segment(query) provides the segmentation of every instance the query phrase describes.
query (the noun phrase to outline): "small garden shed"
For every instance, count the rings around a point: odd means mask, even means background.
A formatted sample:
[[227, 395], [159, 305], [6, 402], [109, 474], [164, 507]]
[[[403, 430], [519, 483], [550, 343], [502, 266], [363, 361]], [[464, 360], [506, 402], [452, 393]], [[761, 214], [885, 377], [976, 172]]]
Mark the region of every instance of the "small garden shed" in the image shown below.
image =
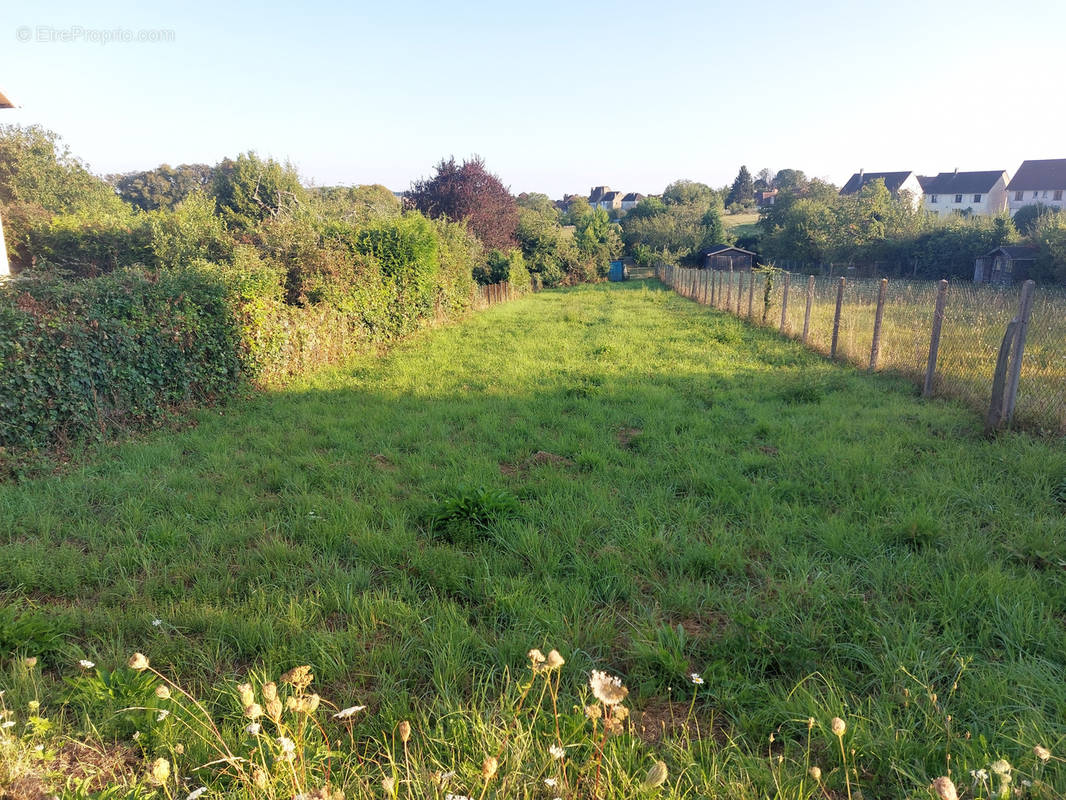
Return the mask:
[[1005, 245], [975, 259], [974, 283], [981, 284], [1007, 285], [1027, 279], [1037, 252], [1036, 248], [1026, 245]]
[[734, 271], [751, 271], [757, 255], [753, 252], [729, 245], [714, 245], [702, 253], [703, 267], [708, 269], [729, 270], [731, 266]]

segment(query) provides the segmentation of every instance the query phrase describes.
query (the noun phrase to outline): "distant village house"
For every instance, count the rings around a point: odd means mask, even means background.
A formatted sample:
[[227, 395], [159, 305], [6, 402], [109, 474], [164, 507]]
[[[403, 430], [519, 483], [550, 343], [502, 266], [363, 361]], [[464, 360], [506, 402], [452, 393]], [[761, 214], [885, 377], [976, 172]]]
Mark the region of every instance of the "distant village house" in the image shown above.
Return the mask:
[[886, 187], [893, 196], [899, 198], [908, 198], [916, 210], [922, 201], [923, 189], [918, 177], [913, 171], [893, 172], [881, 172], [867, 173], [861, 169], [852, 176], [840, 191], [840, 195], [849, 195], [856, 194], [865, 186], [879, 179], [883, 180]]
[[932, 177], [919, 178], [924, 192], [923, 208], [928, 212], [937, 216], [951, 214], [971, 214], [975, 216], [991, 216], [1004, 212], [1007, 208], [1007, 190], [1008, 174], [1003, 170], [972, 172], [959, 172], [956, 168], [955, 172], [944, 172]]
[[1040, 204], [1061, 209], [1066, 207], [1066, 159], [1025, 160], [1007, 186], [1010, 213], [1012, 216], [1020, 209], [1028, 205]]

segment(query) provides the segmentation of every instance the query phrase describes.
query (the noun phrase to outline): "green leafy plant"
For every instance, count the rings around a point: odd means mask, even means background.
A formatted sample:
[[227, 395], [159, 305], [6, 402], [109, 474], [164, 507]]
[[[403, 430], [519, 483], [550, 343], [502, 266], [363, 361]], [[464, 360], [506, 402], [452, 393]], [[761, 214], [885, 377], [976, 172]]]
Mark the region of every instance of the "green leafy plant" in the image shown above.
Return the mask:
[[461, 488], [453, 494], [439, 501], [426, 517], [427, 526], [432, 533], [453, 541], [471, 533], [476, 538], [483, 538], [498, 521], [517, 517], [521, 512], [521, 505], [514, 495], [502, 489], [490, 489], [480, 486]]

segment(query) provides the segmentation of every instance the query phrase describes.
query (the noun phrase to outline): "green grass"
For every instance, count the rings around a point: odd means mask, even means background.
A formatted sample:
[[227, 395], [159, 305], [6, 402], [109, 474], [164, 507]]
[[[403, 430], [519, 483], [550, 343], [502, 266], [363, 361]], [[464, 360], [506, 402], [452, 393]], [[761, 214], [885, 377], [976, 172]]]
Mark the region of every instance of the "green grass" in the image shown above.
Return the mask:
[[753, 236], [757, 237], [761, 235], [763, 231], [759, 223], [759, 213], [755, 211], [733, 214], [723, 214], [722, 220], [726, 230], [736, 237], [748, 237]]
[[[623, 675], [637, 711], [688, 702], [687, 672], [704, 675], [697, 715], [715, 714], [717, 735], [699, 747], [634, 744], [643, 753], [669, 753], [672, 773], [689, 776], [677, 792], [716, 797], [774, 796], [767, 737], [802, 748], [809, 718], [847, 717], [860, 787], [875, 798], [912, 797], [944, 770], [949, 747], [956, 778], [1001, 756], [1023, 765], [1035, 743], [1060, 751], [1066, 738], [1066, 516], [1062, 502], [1066, 455], [1060, 443], [1014, 435], [984, 441], [976, 414], [947, 402], [921, 402], [909, 382], [831, 365], [798, 344], [687, 301], [651, 281], [547, 292], [492, 308], [460, 324], [423, 332], [391, 351], [195, 416], [195, 427], [114, 445], [64, 475], [0, 487], [0, 655], [41, 655], [51, 698], [65, 693], [54, 679], [75, 673], [78, 657], [112, 667], [137, 650], [203, 693], [254, 668], [268, 676], [310, 662], [324, 694], [371, 705], [360, 732], [369, 736], [410, 714], [479, 704], [523, 664], [529, 647], [558, 647], [568, 661], [561, 692], [571, 703], [592, 667]], [[830, 762], [836, 742], [828, 733], [816, 741], [815, 756]], [[1045, 778], [1066, 787], [1066, 773], [1053, 761]], [[23, 691], [8, 670], [10, 696]]]

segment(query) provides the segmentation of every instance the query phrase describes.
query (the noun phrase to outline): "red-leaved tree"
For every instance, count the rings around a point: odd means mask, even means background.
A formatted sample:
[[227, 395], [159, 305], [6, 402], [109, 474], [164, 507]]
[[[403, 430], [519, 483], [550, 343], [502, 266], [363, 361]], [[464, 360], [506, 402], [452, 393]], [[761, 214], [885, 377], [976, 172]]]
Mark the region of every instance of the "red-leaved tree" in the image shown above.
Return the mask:
[[414, 207], [429, 217], [446, 216], [450, 219], [465, 221], [487, 248], [505, 250], [516, 246], [515, 233], [518, 221], [518, 210], [515, 200], [497, 176], [487, 171], [483, 160], [477, 155], [459, 165], [453, 157], [438, 163], [435, 177], [414, 182], [407, 197]]

